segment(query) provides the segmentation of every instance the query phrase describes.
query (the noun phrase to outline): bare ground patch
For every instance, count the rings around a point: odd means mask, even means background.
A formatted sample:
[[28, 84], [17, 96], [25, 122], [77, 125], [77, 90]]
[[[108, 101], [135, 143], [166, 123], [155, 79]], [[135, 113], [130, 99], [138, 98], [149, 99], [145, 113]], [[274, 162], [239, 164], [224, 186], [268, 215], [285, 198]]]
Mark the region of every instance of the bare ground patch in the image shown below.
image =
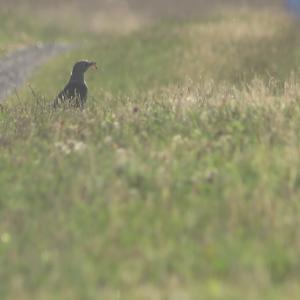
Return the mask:
[[0, 101], [2, 101], [20, 86], [23, 85], [30, 76], [34, 69], [52, 57], [60, 53], [67, 52], [70, 48], [70, 46], [65, 44], [43, 44], [41, 45], [36, 45], [20, 49], [4, 57], [0, 61]]

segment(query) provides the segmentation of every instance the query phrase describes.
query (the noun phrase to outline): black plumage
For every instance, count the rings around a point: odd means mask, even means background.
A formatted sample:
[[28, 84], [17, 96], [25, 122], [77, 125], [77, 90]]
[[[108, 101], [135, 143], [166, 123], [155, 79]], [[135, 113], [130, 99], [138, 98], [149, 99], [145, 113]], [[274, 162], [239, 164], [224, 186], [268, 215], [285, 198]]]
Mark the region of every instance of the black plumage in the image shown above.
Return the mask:
[[55, 108], [64, 103], [69, 104], [73, 106], [82, 108], [87, 100], [88, 88], [85, 82], [84, 77], [85, 72], [91, 67], [97, 68], [96, 63], [89, 61], [79, 61], [74, 65], [69, 82], [67, 84], [64, 88], [58, 95], [54, 101], [54, 106]]

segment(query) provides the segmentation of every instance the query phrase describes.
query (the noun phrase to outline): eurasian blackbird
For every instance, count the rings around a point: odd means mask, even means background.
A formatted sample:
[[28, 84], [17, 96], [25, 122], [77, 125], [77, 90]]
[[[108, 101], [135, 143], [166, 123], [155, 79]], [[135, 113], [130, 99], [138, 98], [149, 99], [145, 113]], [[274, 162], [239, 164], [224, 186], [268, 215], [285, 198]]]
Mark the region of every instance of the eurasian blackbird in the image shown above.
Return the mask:
[[88, 88], [85, 82], [84, 77], [85, 72], [91, 67], [97, 69], [96, 62], [88, 61], [84, 60], [76, 63], [73, 68], [69, 82], [67, 84], [54, 100], [54, 108], [58, 107], [60, 104], [67, 103], [75, 107], [79, 108], [83, 108], [84, 105], [87, 99]]

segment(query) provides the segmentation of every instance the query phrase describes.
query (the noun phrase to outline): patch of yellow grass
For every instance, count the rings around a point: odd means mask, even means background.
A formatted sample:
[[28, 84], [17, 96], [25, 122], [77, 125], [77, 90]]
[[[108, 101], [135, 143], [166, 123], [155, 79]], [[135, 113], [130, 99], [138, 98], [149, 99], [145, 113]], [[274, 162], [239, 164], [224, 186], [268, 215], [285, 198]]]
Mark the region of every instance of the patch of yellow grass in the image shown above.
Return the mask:
[[281, 10], [271, 10], [267, 9], [259, 10], [253, 10], [253, 14], [249, 9], [245, 10], [241, 9], [235, 9], [233, 10], [226, 10], [221, 12], [220, 19], [215, 22], [209, 22], [204, 26], [200, 23], [196, 23], [192, 26], [189, 27], [189, 35], [193, 38], [199, 34], [205, 38], [213, 38], [213, 40], [224, 41], [229, 43], [238, 41], [242, 39], [249, 39], [247, 38], [260, 39], [271, 38], [280, 30], [286, 29], [291, 25], [291, 20], [289, 16]]
[[[216, 13], [215, 20], [207, 22], [198, 22], [192, 23], [185, 27], [182, 35], [189, 45], [182, 54], [183, 61], [185, 62], [182, 68], [182, 73], [195, 78], [201, 77], [203, 73], [210, 73], [214, 75], [229, 66], [234, 71], [239, 72], [240, 62], [252, 57], [259, 56], [262, 48], [266, 43], [274, 41], [282, 36], [286, 36], [288, 31], [293, 27], [294, 22], [290, 16], [283, 11], [278, 9], [247, 10], [239, 9], [221, 10], [220, 13]], [[274, 47], [268, 47], [271, 55], [281, 50]], [[244, 65], [241, 69], [245, 69]]]

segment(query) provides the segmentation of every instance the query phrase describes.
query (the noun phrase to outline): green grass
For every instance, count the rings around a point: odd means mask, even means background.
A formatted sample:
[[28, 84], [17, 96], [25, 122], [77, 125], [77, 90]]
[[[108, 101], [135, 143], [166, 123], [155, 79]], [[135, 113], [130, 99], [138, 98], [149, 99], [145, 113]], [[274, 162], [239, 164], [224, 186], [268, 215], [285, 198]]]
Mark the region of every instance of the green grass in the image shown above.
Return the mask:
[[12, 10], [4, 10], [0, 12], [0, 54], [3, 55], [10, 51], [20, 47], [43, 41], [47, 41], [54, 38], [58, 37], [58, 29], [54, 26], [46, 25], [40, 26], [39, 21], [35, 18], [29, 18], [24, 16], [18, 15]]
[[[206, 20], [163, 23], [124, 37], [94, 36], [84, 47], [52, 61], [41, 69], [31, 83], [37, 95], [33, 96], [26, 88], [20, 93], [20, 99], [10, 98], [0, 113], [0, 188], [0, 299], [168, 299], [298, 299], [299, 261], [300, 242], [298, 233], [300, 184], [299, 166], [300, 90], [297, 82], [300, 46], [293, 22], [281, 14], [270, 15], [267, 11], [226, 12]], [[91, 97], [84, 112], [70, 109], [52, 111], [48, 104], [66, 80], [73, 62], [82, 57], [94, 59], [102, 66], [102, 71], [87, 74]]]
[[[39, 43], [63, 42], [64, 43], [68, 42], [77, 46], [79, 40], [81, 45], [84, 45], [88, 40], [89, 42], [94, 35], [91, 33], [86, 31], [82, 24], [78, 27], [83, 27], [81, 31], [76, 30], [79, 29], [71, 21], [67, 20], [63, 23], [59, 17], [56, 22], [50, 21], [49, 16], [45, 16], [41, 13], [37, 13], [32, 17], [28, 11], [24, 15], [17, 8], [16, 10], [4, 8], [0, 11], [0, 57], [16, 49]], [[82, 21], [76, 23], [81, 24]]]

